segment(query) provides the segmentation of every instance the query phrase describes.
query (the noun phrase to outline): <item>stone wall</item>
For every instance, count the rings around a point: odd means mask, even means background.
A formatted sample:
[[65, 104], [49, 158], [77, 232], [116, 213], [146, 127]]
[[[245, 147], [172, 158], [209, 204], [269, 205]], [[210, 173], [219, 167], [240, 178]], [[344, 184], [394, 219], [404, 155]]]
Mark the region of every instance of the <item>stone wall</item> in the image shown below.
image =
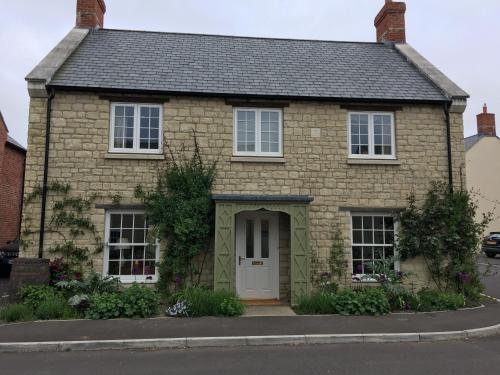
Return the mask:
[[[399, 164], [348, 164], [348, 142], [347, 111], [338, 104], [332, 103], [293, 101], [283, 109], [284, 119], [283, 144], [285, 163], [268, 163], [232, 161], [233, 145], [233, 108], [220, 98], [171, 97], [164, 105], [164, 139], [176, 153], [183, 145], [192, 146], [192, 129], [196, 130], [201, 149], [209, 160], [218, 160], [218, 171], [214, 193], [235, 194], [309, 195], [314, 197], [310, 211], [310, 224], [311, 246], [317, 249], [321, 259], [326, 260], [330, 247], [333, 228], [339, 225], [346, 239], [350, 239], [350, 209], [395, 209], [405, 207], [407, 195], [414, 191], [418, 199], [422, 198], [433, 179], [446, 180], [448, 171], [444, 113], [441, 106], [423, 105], [406, 105], [395, 113], [396, 153]], [[134, 198], [134, 189], [139, 183], [150, 189], [156, 182], [157, 170], [165, 161], [153, 160], [107, 159], [110, 112], [110, 103], [91, 93], [66, 93], [58, 92], [53, 102], [52, 129], [49, 174], [49, 180], [60, 180], [71, 183], [74, 193], [104, 192], [123, 196], [122, 203], [138, 203]], [[31, 99], [29, 141], [26, 176], [26, 194], [40, 183], [43, 171], [43, 153], [46, 101], [42, 99]], [[453, 155], [455, 182], [460, 183], [464, 160], [462, 115], [452, 114]], [[95, 208], [91, 213], [94, 224], [104, 233], [104, 210]], [[32, 205], [25, 210], [25, 215], [37, 218], [30, 225], [32, 229], [38, 229], [39, 207]], [[31, 245], [23, 251], [23, 256], [35, 256], [37, 251], [37, 236]], [[94, 257], [94, 267], [102, 271], [102, 253]], [[350, 258], [350, 243], [346, 240], [346, 256]], [[46, 241], [46, 247], [55, 239], [49, 235]], [[103, 198], [101, 203], [111, 203], [109, 198]]]

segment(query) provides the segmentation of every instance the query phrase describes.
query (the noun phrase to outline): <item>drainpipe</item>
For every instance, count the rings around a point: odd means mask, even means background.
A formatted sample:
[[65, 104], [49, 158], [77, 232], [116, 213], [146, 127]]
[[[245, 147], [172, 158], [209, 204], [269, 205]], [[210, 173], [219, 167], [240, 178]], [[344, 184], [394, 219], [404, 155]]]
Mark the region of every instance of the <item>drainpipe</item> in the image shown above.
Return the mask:
[[47, 111], [45, 143], [44, 168], [43, 178], [41, 211], [40, 222], [39, 245], [38, 258], [43, 259], [43, 252], [45, 229], [46, 204], [47, 198], [47, 186], [48, 174], [49, 152], [50, 139], [51, 123], [51, 119], [52, 103], [55, 93], [53, 89], [50, 89], [47, 101]]
[[451, 133], [450, 112], [451, 102], [449, 102], [444, 105], [445, 119], [446, 123], [447, 143], [448, 170], [449, 190], [451, 192], [453, 192], [453, 183], [452, 156]]
[[18, 237], [19, 241], [21, 239], [22, 227], [22, 223], [24, 200], [24, 193], [25, 189], [24, 185], [25, 181], [26, 163], [26, 158], [27, 154], [25, 152], [24, 156], [23, 165], [23, 172], [21, 190], [21, 200], [20, 205], [19, 222], [19, 226]]

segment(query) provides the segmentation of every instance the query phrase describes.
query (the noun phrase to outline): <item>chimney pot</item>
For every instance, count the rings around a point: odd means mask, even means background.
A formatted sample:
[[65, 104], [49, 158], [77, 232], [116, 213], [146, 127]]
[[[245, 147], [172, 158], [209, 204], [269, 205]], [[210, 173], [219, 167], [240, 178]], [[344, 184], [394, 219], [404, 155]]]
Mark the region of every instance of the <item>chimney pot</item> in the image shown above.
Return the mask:
[[104, 28], [104, 15], [106, 11], [106, 6], [104, 0], [77, 0], [76, 21], [76, 27], [83, 28], [91, 28], [89, 29]]
[[489, 113], [487, 107], [486, 102], [483, 107], [483, 112], [477, 115], [477, 130], [479, 135], [488, 136], [496, 136], [496, 131], [495, 114]]
[[403, 2], [394, 2], [391, 0], [385, 0], [385, 4], [376, 17], [374, 23], [376, 28], [377, 42], [385, 42], [406, 43], [405, 15], [406, 9], [406, 4]]

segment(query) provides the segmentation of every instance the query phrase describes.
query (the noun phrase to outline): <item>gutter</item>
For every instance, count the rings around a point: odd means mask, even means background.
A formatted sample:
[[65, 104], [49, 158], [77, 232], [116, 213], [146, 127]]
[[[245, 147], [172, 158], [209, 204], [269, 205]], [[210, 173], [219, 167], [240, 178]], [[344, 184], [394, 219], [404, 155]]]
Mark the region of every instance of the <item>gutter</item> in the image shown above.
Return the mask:
[[43, 259], [43, 251], [45, 232], [45, 219], [46, 215], [47, 193], [48, 170], [49, 156], [50, 137], [51, 127], [51, 122], [52, 102], [55, 96], [55, 92], [52, 88], [49, 92], [49, 95], [47, 99], [47, 113], [45, 141], [44, 167], [43, 174], [42, 199], [41, 210], [40, 222], [39, 245], [38, 258]]
[[146, 95], [176, 96], [189, 97], [209, 97], [214, 98], [237, 99], [274, 100], [286, 100], [309, 101], [341, 103], [374, 103], [397, 104], [418, 104], [441, 105], [449, 100], [446, 98], [433, 100], [425, 99], [402, 99], [380, 98], [339, 97], [317, 96], [278, 95], [271, 95], [231, 93], [223, 92], [219, 93], [186, 91], [178, 91], [158, 90], [138, 89], [117, 88], [109, 87], [73, 86], [67, 86], [55, 84], [48, 84], [46, 87], [60, 91], [73, 91], [112, 94], [116, 93], [121, 95], [125, 94]]

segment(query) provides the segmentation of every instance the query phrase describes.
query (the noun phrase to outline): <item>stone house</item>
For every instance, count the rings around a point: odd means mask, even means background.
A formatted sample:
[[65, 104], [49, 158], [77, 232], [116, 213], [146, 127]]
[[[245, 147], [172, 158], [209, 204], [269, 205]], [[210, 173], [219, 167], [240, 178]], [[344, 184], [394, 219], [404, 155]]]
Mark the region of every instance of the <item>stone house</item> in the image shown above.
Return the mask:
[[[192, 142], [192, 129], [196, 131], [203, 155], [219, 161], [213, 198], [216, 206], [214, 250], [206, 271], [205, 282], [215, 288], [236, 291], [242, 299], [278, 299], [296, 302], [298, 296], [311, 290], [313, 277], [319, 272], [310, 265], [317, 263], [326, 271], [334, 230], [340, 230], [345, 240], [348, 280], [371, 272], [374, 260], [391, 256], [397, 231], [397, 212], [406, 206], [407, 196], [414, 191], [420, 199], [434, 180], [444, 180], [458, 186], [464, 163], [462, 114], [469, 96], [406, 43], [405, 3], [387, 1], [375, 19], [377, 38], [375, 43], [259, 38], [103, 29], [105, 8], [104, 0], [77, 0], [77, 25], [27, 77], [30, 102], [29, 142], [26, 178], [27, 194], [47, 180], [69, 181], [75, 193], [104, 192], [123, 196], [119, 205], [106, 198], [92, 208], [92, 220], [104, 238], [105, 251], [93, 257], [94, 268], [128, 282], [153, 282], [157, 279], [154, 264], [160, 257], [161, 248], [149, 253], [144, 251], [144, 213], [133, 192], [138, 183], [153, 188], [159, 167], [165, 162], [164, 141], [175, 151]], [[33, 244], [24, 250], [25, 257], [48, 256], [43, 250], [55, 240], [49, 234], [33, 238]], [[427, 285], [428, 275], [422, 262], [414, 260], [395, 265], [402, 270], [414, 270], [417, 286]], [[44, 205], [26, 208], [26, 216], [40, 218]]]
[[481, 114], [477, 114], [477, 134], [464, 138], [467, 182], [467, 186], [468, 190], [473, 191], [478, 203], [478, 220], [483, 214], [492, 213], [493, 217], [487, 229], [490, 232], [500, 232], [500, 176], [498, 172], [500, 169], [500, 138], [497, 136], [495, 118], [495, 114], [489, 112], [486, 103]]
[[19, 238], [21, 223], [22, 200], [23, 190], [24, 166], [26, 154], [26, 149], [14, 139], [8, 135], [8, 128], [0, 111], [0, 249], [4, 248], [7, 244], [10, 244], [9, 248], [12, 248], [13, 242]]

